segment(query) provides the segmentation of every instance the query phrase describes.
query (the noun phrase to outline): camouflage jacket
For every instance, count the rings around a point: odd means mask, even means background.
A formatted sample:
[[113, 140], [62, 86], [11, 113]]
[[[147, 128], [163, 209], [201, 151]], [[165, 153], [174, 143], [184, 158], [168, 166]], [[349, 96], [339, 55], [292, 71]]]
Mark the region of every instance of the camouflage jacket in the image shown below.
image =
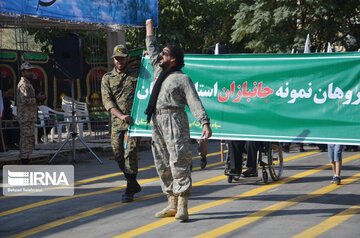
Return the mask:
[[[192, 113], [197, 120], [203, 125], [211, 122], [204, 108], [193, 83], [189, 77], [181, 71], [177, 71], [170, 74], [163, 83], [160, 90], [157, 101], [156, 105], [156, 109], [177, 108], [181, 110], [185, 110], [185, 106], [188, 105]], [[154, 36], [147, 36], [146, 41], [147, 50], [150, 57], [151, 62], [153, 66], [155, 78], [158, 77], [162, 69], [159, 65], [158, 56], [160, 52], [158, 47]]]
[[[127, 70], [123, 72], [119, 73], [114, 68], [112, 71], [105, 74], [102, 79], [101, 84], [102, 101], [105, 108], [108, 112], [112, 108], [116, 108], [121, 111], [125, 115], [130, 115], [134, 98], [138, 74], [138, 71], [131, 71], [131, 72]], [[121, 129], [128, 129], [128, 124], [122, 120], [112, 115], [112, 126]]]
[[21, 77], [21, 79], [18, 84], [17, 89], [17, 97], [16, 101], [17, 109], [17, 115], [18, 121], [22, 122], [31, 121], [35, 122], [37, 119], [37, 108], [35, 95], [35, 91], [32, 85], [29, 80], [23, 77]]

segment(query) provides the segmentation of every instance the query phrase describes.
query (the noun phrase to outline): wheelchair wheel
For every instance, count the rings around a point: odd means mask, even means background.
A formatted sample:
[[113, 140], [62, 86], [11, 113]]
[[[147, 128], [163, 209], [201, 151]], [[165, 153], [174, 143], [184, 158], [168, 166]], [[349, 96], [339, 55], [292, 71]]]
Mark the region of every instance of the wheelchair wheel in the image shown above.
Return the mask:
[[280, 143], [269, 143], [268, 150], [268, 157], [267, 155], [268, 162], [268, 166], [270, 175], [273, 181], [278, 181], [280, 178], [282, 174], [283, 168], [283, 156], [282, 149]]

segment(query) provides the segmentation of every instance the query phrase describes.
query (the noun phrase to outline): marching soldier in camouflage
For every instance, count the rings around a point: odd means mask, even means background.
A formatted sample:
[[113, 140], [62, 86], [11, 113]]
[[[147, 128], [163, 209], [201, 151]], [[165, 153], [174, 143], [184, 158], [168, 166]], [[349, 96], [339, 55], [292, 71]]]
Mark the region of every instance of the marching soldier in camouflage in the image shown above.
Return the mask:
[[22, 76], [17, 86], [17, 97], [16, 101], [17, 109], [17, 118], [19, 122], [20, 130], [20, 144], [19, 142], [20, 152], [19, 157], [21, 160], [22, 164], [28, 164], [30, 161], [30, 156], [35, 146], [35, 123], [37, 119], [37, 109], [36, 100], [42, 100], [45, 96], [42, 92], [35, 96], [35, 91], [31, 82], [33, 75], [32, 71], [33, 67], [30, 63], [26, 62], [21, 65], [20, 69]]
[[184, 55], [181, 49], [175, 45], [168, 45], [160, 53], [153, 31], [153, 24], [151, 20], [146, 20], [146, 45], [154, 70], [154, 75], [156, 80], [147, 110], [148, 120], [151, 118], [153, 124], [152, 137], [152, 148], [155, 164], [162, 183], [162, 189], [168, 198], [168, 206], [154, 216], [159, 218], [173, 216], [177, 219], [183, 221], [188, 221], [188, 199], [192, 187], [191, 172], [190, 168], [192, 160], [190, 142], [190, 132], [188, 119], [184, 108], [188, 106], [196, 119], [203, 125], [202, 138], [206, 139], [211, 137], [212, 133], [210, 126], [210, 121], [200, 100], [193, 83], [189, 77], [180, 70], [184, 64]]
[[125, 192], [122, 197], [122, 202], [129, 202], [133, 201], [134, 194], [140, 192], [141, 188], [136, 179], [138, 171], [137, 142], [137, 138], [133, 137], [127, 137], [127, 131], [129, 126], [132, 122], [132, 119], [130, 115], [134, 97], [138, 74], [138, 69], [132, 68], [129, 64], [129, 57], [127, 48], [123, 45], [118, 45], [114, 47], [113, 56], [115, 66], [114, 69], [103, 76], [101, 84], [102, 99], [105, 109], [110, 112], [112, 121], [111, 134], [111, 142], [115, 159], [126, 178], [127, 182], [127, 187]]

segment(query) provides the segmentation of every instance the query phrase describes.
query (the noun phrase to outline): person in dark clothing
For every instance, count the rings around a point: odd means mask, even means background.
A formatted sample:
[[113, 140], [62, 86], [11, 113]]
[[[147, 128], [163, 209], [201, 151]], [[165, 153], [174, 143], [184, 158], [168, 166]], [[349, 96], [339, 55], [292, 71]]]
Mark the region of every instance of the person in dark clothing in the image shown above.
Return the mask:
[[247, 162], [246, 167], [247, 165], [247, 170], [242, 173], [244, 177], [256, 177], [258, 176], [257, 171], [257, 155], [260, 148], [261, 148], [262, 142], [258, 141], [246, 141], [245, 148], [247, 152]]
[[328, 145], [326, 144], [318, 144], [318, 148], [319, 148], [321, 152], [326, 152], [328, 148]]
[[20, 139], [20, 135], [19, 126], [13, 115], [11, 106], [12, 104], [11, 100], [14, 99], [14, 94], [13, 89], [9, 88], [4, 90], [3, 95], [3, 103], [4, 107], [2, 116], [1, 121], [2, 119], [2, 124], [4, 140], [6, 148], [6, 150], [11, 149], [19, 149], [18, 142]]
[[232, 174], [236, 174], [241, 175], [242, 170], [243, 154], [244, 153], [246, 153], [245, 147], [246, 141], [242, 141], [232, 140], [228, 142], [230, 159], [230, 173]]
[[[285, 143], [282, 143], [283, 152], [289, 153], [288, 152], [290, 151], [290, 147], [291, 143], [287, 142], [283, 142]], [[305, 152], [304, 145], [303, 143], [299, 143], [299, 152]]]
[[[39, 80], [38, 80], [35, 78], [28, 79], [32, 84], [35, 91], [35, 95], [41, 95], [41, 97], [37, 97], [36, 99], [37, 105], [41, 105], [45, 104], [45, 100], [48, 98], [42, 89], [40, 83], [39, 85]], [[37, 132], [38, 134], [37, 139], [38, 137], [38, 143], [42, 142], [42, 138], [48, 135], [54, 125], [54, 121], [45, 120], [44, 122], [45, 124], [45, 131], [46, 135], [44, 135], [44, 131], [42, 128], [38, 128]]]
[[[262, 142], [256, 141], [229, 141], [228, 143], [229, 147], [230, 161], [230, 173], [235, 174], [241, 174], [241, 172], [244, 178], [245, 177], [256, 177], [257, 175], [257, 158], [258, 152], [262, 146]], [[246, 164], [247, 170], [245, 171], [242, 173], [242, 168], [243, 158], [242, 154], [247, 152], [247, 160]]]

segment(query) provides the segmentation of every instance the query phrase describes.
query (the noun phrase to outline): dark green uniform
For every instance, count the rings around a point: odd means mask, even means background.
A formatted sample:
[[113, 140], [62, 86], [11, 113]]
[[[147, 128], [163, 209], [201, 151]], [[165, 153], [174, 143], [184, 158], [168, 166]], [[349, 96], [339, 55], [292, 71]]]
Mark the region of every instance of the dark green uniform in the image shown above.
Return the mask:
[[[115, 69], [111, 71], [103, 76], [101, 86], [103, 104], [106, 110], [110, 110], [112, 108], [116, 108], [121, 111], [125, 115], [130, 115], [132, 107], [135, 91], [138, 74], [137, 70], [136, 72], [126, 70], [121, 73], [117, 73]], [[112, 115], [111, 114], [112, 123], [111, 142], [115, 158], [118, 163], [121, 170], [127, 174], [137, 174], [138, 168], [138, 162], [136, 145], [137, 143], [137, 138], [133, 137], [129, 137], [127, 140], [127, 145], [124, 150], [124, 140], [129, 125], [124, 121]]]

